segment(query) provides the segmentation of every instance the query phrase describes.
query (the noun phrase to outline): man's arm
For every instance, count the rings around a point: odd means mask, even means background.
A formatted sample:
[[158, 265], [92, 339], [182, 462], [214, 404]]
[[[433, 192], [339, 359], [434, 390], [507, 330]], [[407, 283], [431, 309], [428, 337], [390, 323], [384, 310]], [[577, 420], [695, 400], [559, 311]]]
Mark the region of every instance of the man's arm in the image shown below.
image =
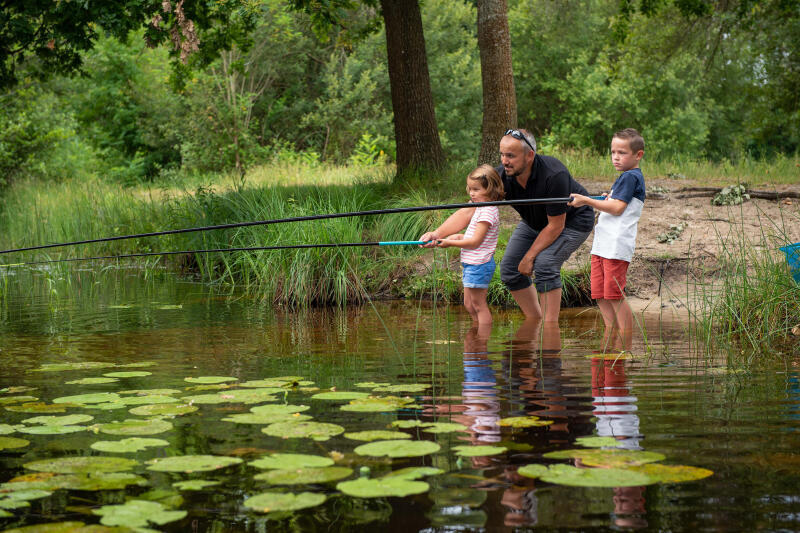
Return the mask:
[[[445, 220], [438, 228], [431, 232], [427, 232], [418, 239], [421, 241], [434, 241], [459, 232], [468, 226], [472, 216], [476, 208], [462, 208], [458, 210]], [[422, 246], [427, 247], [435, 247], [437, 243], [433, 242]]]
[[522, 274], [528, 276], [532, 275], [534, 261], [540, 252], [552, 244], [559, 236], [565, 227], [566, 213], [554, 216], [547, 215], [548, 224], [541, 230], [528, 251], [520, 262], [517, 270]]

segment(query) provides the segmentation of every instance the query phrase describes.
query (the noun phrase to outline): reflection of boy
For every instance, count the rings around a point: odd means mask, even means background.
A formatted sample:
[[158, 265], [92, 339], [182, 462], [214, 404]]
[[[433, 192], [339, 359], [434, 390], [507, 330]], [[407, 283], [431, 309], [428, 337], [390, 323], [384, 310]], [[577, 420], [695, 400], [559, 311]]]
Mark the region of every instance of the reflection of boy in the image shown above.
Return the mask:
[[592, 392], [597, 434], [603, 437], [613, 437], [619, 440], [618, 448], [637, 450], [641, 449], [639, 445], [639, 420], [636, 414], [637, 408], [636, 404], [637, 398], [631, 394], [627, 381], [623, 362], [598, 358], [593, 358], [591, 362], [592, 382]]

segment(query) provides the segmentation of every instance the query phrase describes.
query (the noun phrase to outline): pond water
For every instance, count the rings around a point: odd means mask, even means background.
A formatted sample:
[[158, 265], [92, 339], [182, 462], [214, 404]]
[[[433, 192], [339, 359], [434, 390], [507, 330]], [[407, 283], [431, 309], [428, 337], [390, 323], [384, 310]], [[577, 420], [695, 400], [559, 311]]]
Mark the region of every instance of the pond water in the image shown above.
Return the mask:
[[[800, 530], [800, 371], [789, 366], [742, 374], [693, 354], [684, 323], [649, 318], [635, 331], [632, 357], [610, 360], [597, 355], [602, 323], [593, 309], [564, 310], [559, 328], [542, 331], [522, 321], [518, 310], [496, 310], [492, 329], [476, 331], [461, 307], [429, 302], [381, 302], [342, 310], [315, 309], [292, 312], [234, 294], [219, 294], [206, 286], [133, 270], [109, 270], [103, 273], [78, 272], [68, 277], [21, 272], [0, 280], [0, 502], [0, 531], [56, 522], [117, 523], [168, 532], [356, 531], [663, 530]], [[421, 442], [432, 443], [416, 457], [391, 457], [368, 451], [354, 433], [374, 430], [404, 433], [394, 449], [403, 455]], [[334, 460], [335, 466], [300, 471], [300, 480], [276, 469], [293, 467], [285, 455], [258, 462], [276, 453], [307, 454]], [[628, 462], [655, 460], [669, 469], [628, 468], [641, 477], [617, 477], [619, 468], [601, 470], [616, 456]], [[396, 398], [370, 412], [370, 400], [313, 397], [332, 390]], [[434, 467], [398, 483], [357, 484], [412, 466]], [[268, 405], [293, 405], [275, 419], [241, 416]], [[113, 443], [133, 438], [150, 439], [141, 451], [113, 451]], [[324, 423], [313, 438], [288, 436], [309, 421]], [[205, 464], [171, 467], [171, 457], [207, 455]], [[599, 456], [545, 457], [551, 451], [600, 449]], [[552, 475], [520, 476], [527, 465], [539, 465]], [[510, 417], [527, 417], [530, 427], [503, 425]], [[127, 459], [119, 464], [79, 460], [86, 457]], [[190, 479], [214, 482], [204, 487], [179, 484]], [[379, 496], [381, 490], [414, 492], [405, 496]], [[306, 509], [277, 511], [288, 500]], [[594, 449], [590, 436], [613, 437]], [[184, 414], [169, 414], [175, 405], [189, 405]], [[670, 472], [661, 482], [645, 473]], [[277, 503], [258, 494], [284, 495]], [[104, 383], [83, 379], [102, 377], [117, 380]], [[117, 488], [102, 488], [112, 477]], [[341, 479], [317, 481], [322, 474]]]

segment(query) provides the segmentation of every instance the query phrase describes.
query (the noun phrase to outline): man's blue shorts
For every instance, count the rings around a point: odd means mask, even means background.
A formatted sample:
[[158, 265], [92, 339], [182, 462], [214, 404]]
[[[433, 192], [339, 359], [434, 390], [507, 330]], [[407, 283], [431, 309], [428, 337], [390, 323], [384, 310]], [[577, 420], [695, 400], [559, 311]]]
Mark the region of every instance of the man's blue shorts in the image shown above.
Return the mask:
[[463, 270], [462, 279], [464, 288], [475, 288], [484, 289], [488, 288], [490, 282], [493, 276], [496, 266], [493, 256], [489, 261], [483, 264], [477, 265], [462, 263]]

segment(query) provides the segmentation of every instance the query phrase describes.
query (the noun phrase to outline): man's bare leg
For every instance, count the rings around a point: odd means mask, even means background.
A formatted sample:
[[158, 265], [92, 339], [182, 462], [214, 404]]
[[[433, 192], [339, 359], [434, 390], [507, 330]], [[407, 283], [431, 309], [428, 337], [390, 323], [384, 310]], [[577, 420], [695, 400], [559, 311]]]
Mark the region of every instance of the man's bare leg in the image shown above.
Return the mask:
[[558, 288], [545, 292], [539, 294], [539, 300], [541, 309], [543, 312], [544, 322], [558, 322], [560, 311], [560, 306], [562, 293], [562, 289]]
[[535, 287], [532, 285], [529, 287], [515, 291], [510, 291], [515, 301], [522, 311], [526, 318], [537, 319], [541, 319], [543, 315], [541, 307], [537, 297], [537, 293]]

